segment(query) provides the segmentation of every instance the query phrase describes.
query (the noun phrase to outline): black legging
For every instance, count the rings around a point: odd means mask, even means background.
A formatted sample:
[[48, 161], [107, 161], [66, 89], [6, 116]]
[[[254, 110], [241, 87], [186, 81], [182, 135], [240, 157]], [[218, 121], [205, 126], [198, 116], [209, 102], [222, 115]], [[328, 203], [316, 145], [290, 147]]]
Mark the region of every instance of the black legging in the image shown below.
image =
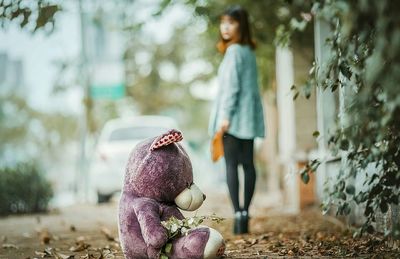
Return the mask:
[[[225, 162], [226, 164], [226, 170], [227, 182], [230, 195], [231, 199], [235, 212], [239, 211], [244, 210], [248, 211], [249, 206], [251, 202], [254, 193], [256, 178], [256, 173], [253, 161], [253, 155], [254, 139], [240, 139], [233, 136], [229, 134], [224, 134], [223, 141]], [[244, 204], [243, 208], [240, 207], [239, 200], [239, 189], [238, 168], [239, 164], [242, 164], [244, 172]]]

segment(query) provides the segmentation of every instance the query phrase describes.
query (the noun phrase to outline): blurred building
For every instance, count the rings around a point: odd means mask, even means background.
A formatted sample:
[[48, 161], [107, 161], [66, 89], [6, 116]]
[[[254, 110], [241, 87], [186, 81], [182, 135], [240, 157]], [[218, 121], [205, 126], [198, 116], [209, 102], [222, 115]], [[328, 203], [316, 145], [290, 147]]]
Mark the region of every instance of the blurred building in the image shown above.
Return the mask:
[[23, 61], [19, 59], [14, 59], [10, 58], [6, 52], [0, 52], [0, 95], [8, 95], [10, 94], [23, 95], [25, 91], [24, 74], [24, 68]]

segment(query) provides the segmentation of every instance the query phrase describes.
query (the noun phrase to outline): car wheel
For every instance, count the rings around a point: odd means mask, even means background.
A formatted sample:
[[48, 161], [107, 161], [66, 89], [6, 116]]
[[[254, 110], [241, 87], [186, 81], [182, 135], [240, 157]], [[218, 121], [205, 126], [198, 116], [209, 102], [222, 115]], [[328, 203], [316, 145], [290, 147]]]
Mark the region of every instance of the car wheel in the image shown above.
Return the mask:
[[109, 202], [110, 198], [111, 200], [112, 194], [104, 194], [98, 193], [97, 195], [97, 199], [98, 203], [104, 203]]

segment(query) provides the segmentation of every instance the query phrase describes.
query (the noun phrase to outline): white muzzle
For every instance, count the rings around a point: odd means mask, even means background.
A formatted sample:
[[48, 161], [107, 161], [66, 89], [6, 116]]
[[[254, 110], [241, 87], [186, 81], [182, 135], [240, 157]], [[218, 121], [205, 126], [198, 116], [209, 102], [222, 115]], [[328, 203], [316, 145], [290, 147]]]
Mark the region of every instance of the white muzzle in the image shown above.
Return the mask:
[[194, 184], [193, 184], [188, 188], [187, 188], [183, 191], [175, 198], [175, 202], [178, 207], [183, 210], [189, 211], [193, 211], [199, 208], [202, 204], [205, 199], [205, 196], [198, 187]]

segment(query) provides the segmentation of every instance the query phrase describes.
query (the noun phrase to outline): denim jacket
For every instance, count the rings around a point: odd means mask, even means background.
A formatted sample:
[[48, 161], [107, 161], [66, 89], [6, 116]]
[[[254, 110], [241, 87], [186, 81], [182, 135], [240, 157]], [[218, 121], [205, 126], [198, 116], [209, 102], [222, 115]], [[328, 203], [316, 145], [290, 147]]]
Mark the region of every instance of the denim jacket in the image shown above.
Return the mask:
[[230, 125], [227, 133], [242, 139], [252, 139], [265, 136], [265, 131], [263, 109], [259, 89], [255, 54], [248, 45], [232, 44], [227, 49], [224, 57], [218, 69], [218, 82], [219, 86], [216, 98], [213, 104], [209, 124], [209, 133], [212, 137], [216, 131], [220, 129], [222, 120], [226, 119], [230, 121]]

